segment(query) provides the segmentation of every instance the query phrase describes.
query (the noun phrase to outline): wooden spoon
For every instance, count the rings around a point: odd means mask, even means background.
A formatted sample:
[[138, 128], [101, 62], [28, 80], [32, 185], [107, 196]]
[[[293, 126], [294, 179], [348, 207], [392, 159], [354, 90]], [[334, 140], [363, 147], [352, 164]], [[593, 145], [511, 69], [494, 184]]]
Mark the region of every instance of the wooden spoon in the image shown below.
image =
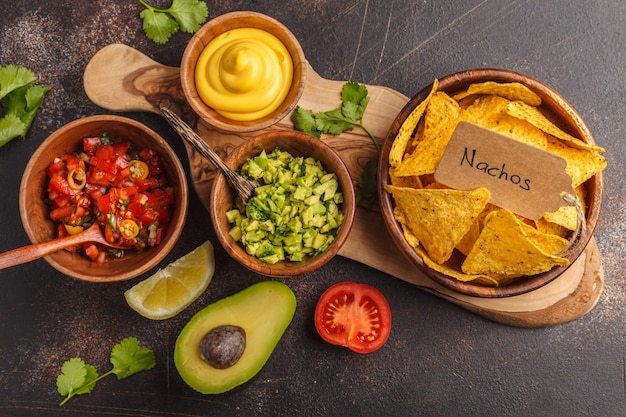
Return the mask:
[[243, 177], [226, 165], [223, 161], [200, 136], [196, 134], [194, 130], [183, 121], [180, 117], [167, 107], [161, 106], [161, 111], [165, 118], [169, 123], [186, 142], [192, 146], [220, 170], [230, 182], [238, 195], [245, 205], [254, 193], [254, 189], [258, 187], [258, 184]]
[[0, 254], [0, 270], [32, 261], [47, 255], [72, 246], [88, 242], [98, 243], [113, 248], [123, 248], [107, 241], [103, 235], [98, 223], [95, 223], [87, 229], [79, 233], [65, 237], [56, 239], [49, 241], [26, 246], [8, 251]]

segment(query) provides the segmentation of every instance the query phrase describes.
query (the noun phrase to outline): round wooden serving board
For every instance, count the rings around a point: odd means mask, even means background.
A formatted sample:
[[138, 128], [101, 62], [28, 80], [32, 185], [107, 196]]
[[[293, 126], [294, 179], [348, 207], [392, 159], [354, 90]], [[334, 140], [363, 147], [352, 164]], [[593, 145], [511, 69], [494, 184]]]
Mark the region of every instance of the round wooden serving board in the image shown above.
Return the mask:
[[[415, 268], [397, 251], [387, 231], [380, 212], [358, 207], [356, 220], [350, 236], [339, 254], [400, 279], [486, 318], [504, 324], [521, 327], [541, 327], [567, 322], [580, 317], [592, 309], [598, 300], [603, 288], [603, 270], [600, 254], [593, 239], [579, 259], [563, 274], [547, 285], [530, 293], [504, 298], [481, 298], [462, 295], [440, 285]], [[156, 104], [165, 102], [187, 122], [219, 155], [225, 155], [247, 138], [262, 131], [245, 134], [227, 134], [219, 132], [199, 119], [187, 104], [181, 89], [179, 68], [161, 65], [133, 48], [120, 44], [112, 44], [98, 51], [86, 67], [84, 75], [84, 88], [89, 98], [96, 104], [113, 112], [145, 111], [161, 114]], [[368, 91], [371, 98], [363, 121], [376, 137], [384, 139], [392, 122], [409, 98], [389, 88], [367, 85]], [[357, 129], [339, 136], [322, 138], [340, 154], [355, 180], [359, 178], [367, 161], [377, 158], [376, 149], [365, 132]], [[326, 111], [337, 107], [341, 104], [340, 92], [345, 82], [322, 79], [308, 64], [307, 85], [299, 102], [301, 107], [315, 111]], [[210, 189], [216, 169], [186, 144], [194, 188], [208, 211]], [[267, 130], [294, 129], [289, 116]]]

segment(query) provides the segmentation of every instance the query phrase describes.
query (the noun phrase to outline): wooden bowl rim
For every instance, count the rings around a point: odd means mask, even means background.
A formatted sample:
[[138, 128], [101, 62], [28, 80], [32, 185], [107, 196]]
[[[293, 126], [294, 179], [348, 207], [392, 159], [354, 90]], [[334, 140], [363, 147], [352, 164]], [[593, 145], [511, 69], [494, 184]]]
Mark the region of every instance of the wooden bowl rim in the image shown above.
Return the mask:
[[[228, 233], [229, 228], [223, 218], [224, 214], [218, 206], [219, 199], [217, 195], [226, 192], [232, 196], [234, 192], [228, 184], [225, 176], [220, 171], [216, 176], [211, 190], [210, 207], [210, 216], [218, 239], [227, 252], [238, 262], [250, 270], [263, 275], [279, 278], [285, 278], [308, 273], [314, 271], [328, 262], [337, 254], [347, 239], [354, 222], [356, 211], [356, 193], [347, 167], [344, 162], [334, 149], [320, 140], [302, 132], [287, 130], [276, 130], [258, 135], [245, 141], [225, 158], [225, 163], [234, 170], [238, 169], [243, 162], [249, 158], [257, 155], [264, 149], [269, 152], [276, 147], [276, 143], [286, 139], [298, 146], [317, 149], [326, 160], [316, 157], [328, 172], [333, 172], [337, 175], [344, 198], [342, 209], [344, 213], [344, 221], [336, 235], [335, 240], [325, 252], [301, 262], [283, 261], [273, 265], [266, 264], [246, 253], [244, 247], [239, 243], [233, 240]], [[328, 166], [329, 159], [337, 169], [333, 171]]]
[[[277, 20], [269, 16], [254, 11], [235, 11], [218, 16], [205, 23], [192, 37], [185, 48], [181, 62], [181, 84], [184, 96], [196, 114], [209, 124], [218, 130], [229, 133], [242, 133], [258, 131], [269, 127], [284, 119], [296, 106], [304, 91], [307, 77], [306, 60], [300, 44], [297, 39], [287, 27]], [[281, 40], [290, 53], [293, 64], [293, 78], [291, 87], [284, 101], [275, 111], [260, 119], [251, 121], [238, 121], [226, 118], [204, 103], [199, 96], [195, 83], [195, 67], [200, 53], [212, 39], [224, 32], [241, 27], [251, 27], [266, 30]]]
[[[119, 259], [108, 260], [104, 265], [98, 266], [87, 259], [84, 254], [70, 254], [66, 250], [43, 257], [47, 262], [59, 272], [79, 280], [100, 283], [116, 282], [132, 279], [150, 270], [168, 255], [182, 233], [186, 219], [188, 208], [188, 187], [184, 169], [177, 155], [167, 142], [156, 132], [142, 123], [126, 117], [114, 115], [92, 115], [72, 121], [62, 126], [48, 136], [35, 151], [26, 166], [20, 185], [19, 208], [23, 227], [31, 242], [38, 243], [44, 230], [49, 231], [52, 239], [54, 222], [45, 217], [38, 233], [32, 222], [29, 209], [29, 192], [37, 180], [45, 187], [46, 182], [45, 171], [34, 172], [35, 167], [43, 157], [51, 160], [59, 155], [46, 155], [46, 152], [52, 143], [72, 133], [75, 129], [92, 124], [90, 131], [96, 131], [102, 124], [114, 124], [134, 129], [147, 139], [156, 143], [167, 154], [159, 153], [165, 164], [170, 185], [177, 188], [176, 204], [165, 237], [159, 246], [147, 249], [141, 253], [130, 253]], [[123, 265], [138, 256], [143, 256], [146, 260], [138, 259], [140, 264], [129, 267]], [[77, 265], [83, 265], [80, 271], [74, 269], [70, 258], [79, 260]], [[80, 135], [72, 146], [67, 145], [68, 150], [79, 146]]]
[[[551, 282], [567, 270], [583, 252], [592, 237], [600, 215], [604, 189], [602, 172], [597, 173], [585, 183], [588, 190], [587, 235], [578, 242], [568, 257], [570, 264], [566, 266], [556, 267], [549, 271], [537, 275], [519, 278], [500, 287], [489, 287], [469, 282], [464, 282], [429, 268], [405, 240], [400, 227], [393, 215], [393, 203], [390, 195], [386, 192], [385, 187], [389, 183], [388, 170], [388, 158], [392, 143], [396, 136], [402, 123], [415, 108], [426, 98], [432, 87], [432, 83], [411, 98], [398, 115], [389, 129], [380, 157], [378, 171], [378, 192], [383, 218], [392, 239], [407, 260], [436, 282], [446, 287], [466, 295], [488, 298], [508, 297], [531, 292]], [[582, 118], [569, 102], [553, 89], [547, 85], [530, 76], [510, 70], [493, 68], [478, 68], [450, 74], [440, 79], [438, 90], [452, 94], [473, 83], [486, 81], [507, 82], [519, 82], [527, 86], [542, 98], [542, 105], [560, 118], [564, 128], [577, 137], [590, 144], [596, 143], [591, 133]]]

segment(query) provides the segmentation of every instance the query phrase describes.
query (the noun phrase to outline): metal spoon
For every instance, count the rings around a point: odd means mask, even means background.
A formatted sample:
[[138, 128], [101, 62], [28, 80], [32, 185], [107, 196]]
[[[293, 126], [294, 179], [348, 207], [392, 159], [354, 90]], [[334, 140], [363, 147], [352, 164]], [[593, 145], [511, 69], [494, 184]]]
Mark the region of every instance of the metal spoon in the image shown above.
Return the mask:
[[239, 197], [240, 197], [244, 204], [253, 196], [254, 189], [258, 187], [258, 184], [243, 177], [227, 166], [223, 161], [210, 147], [204, 140], [176, 114], [167, 107], [161, 107], [160, 110], [170, 124], [184, 140], [192, 146], [220, 170], [230, 181]]
[[8, 251], [0, 254], [0, 270], [32, 261], [47, 255], [72, 246], [90, 242], [97, 243], [114, 248], [121, 248], [120, 246], [107, 242], [97, 222], [85, 230], [79, 233], [65, 237], [56, 239], [50, 241], [26, 246]]

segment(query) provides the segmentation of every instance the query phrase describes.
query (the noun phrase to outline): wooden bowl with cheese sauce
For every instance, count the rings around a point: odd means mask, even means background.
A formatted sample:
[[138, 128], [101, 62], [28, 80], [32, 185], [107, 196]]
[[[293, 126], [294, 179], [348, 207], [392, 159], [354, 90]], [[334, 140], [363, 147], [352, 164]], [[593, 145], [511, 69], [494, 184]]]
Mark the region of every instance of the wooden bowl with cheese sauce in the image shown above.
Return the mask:
[[184, 52], [180, 68], [182, 88], [186, 100], [199, 117], [219, 131], [234, 133], [253, 132], [269, 127], [289, 116], [301, 97], [306, 81], [307, 67], [303, 51], [295, 36], [280, 22], [266, 15], [249, 11], [238, 11], [225, 14], [210, 20], [193, 35]]

